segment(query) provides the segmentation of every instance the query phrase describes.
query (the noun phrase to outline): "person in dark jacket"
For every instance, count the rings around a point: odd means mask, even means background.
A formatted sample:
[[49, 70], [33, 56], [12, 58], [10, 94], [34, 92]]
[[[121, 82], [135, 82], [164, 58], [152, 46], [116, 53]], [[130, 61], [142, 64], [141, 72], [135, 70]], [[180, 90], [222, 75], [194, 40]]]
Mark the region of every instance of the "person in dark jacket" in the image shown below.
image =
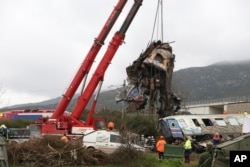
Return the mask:
[[219, 133], [215, 133], [213, 137], [212, 141], [214, 145], [217, 145], [221, 143], [221, 141]]

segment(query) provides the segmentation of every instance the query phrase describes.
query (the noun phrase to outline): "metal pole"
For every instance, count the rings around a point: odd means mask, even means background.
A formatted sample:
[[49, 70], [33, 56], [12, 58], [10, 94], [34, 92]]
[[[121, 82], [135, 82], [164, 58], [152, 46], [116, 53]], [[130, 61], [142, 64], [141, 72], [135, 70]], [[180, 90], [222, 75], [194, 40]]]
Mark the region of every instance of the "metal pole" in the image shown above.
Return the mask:
[[124, 105], [125, 102], [123, 100], [122, 105], [122, 121], [124, 117], [124, 107], [125, 103]]
[[[124, 111], [125, 101], [123, 99], [122, 106], [122, 121], [124, 117]], [[123, 85], [124, 93], [124, 97], [125, 99], [126, 86], [126, 81], [125, 79]]]

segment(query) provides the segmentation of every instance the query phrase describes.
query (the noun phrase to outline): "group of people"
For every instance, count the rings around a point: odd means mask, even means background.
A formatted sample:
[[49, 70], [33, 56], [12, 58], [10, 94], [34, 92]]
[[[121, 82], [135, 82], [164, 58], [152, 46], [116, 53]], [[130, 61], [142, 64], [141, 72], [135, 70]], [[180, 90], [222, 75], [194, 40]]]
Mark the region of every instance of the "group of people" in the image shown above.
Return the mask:
[[[209, 142], [206, 146], [206, 151], [200, 154], [198, 163], [198, 167], [206, 167], [211, 166], [212, 162], [212, 151], [214, 146], [224, 142], [223, 136], [218, 133], [215, 133], [212, 139], [210, 144]], [[192, 138], [188, 136], [186, 138], [185, 136], [184, 147], [184, 162], [186, 163], [190, 163], [190, 156], [192, 152], [192, 141], [191, 143]], [[164, 159], [164, 150], [165, 146], [167, 143], [163, 136], [160, 136], [160, 137], [157, 143], [156, 144], [156, 149], [158, 153], [158, 158], [160, 159]]]
[[[190, 138], [186, 137], [188, 138], [185, 138], [184, 147], [184, 158], [185, 163], [190, 163], [190, 156], [192, 152], [192, 144]], [[167, 143], [164, 137], [162, 136], [160, 136], [160, 137], [156, 144], [156, 149], [158, 153], [158, 156], [159, 160], [162, 159], [164, 159], [164, 156], [165, 146]]]

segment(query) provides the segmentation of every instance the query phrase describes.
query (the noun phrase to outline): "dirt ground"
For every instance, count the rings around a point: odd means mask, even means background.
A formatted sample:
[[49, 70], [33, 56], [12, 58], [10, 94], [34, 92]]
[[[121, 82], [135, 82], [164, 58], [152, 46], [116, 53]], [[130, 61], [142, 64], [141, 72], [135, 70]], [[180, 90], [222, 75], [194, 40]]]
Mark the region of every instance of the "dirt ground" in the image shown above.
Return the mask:
[[192, 167], [197, 166], [199, 158], [199, 154], [198, 154], [194, 152], [193, 151], [190, 158], [191, 162], [190, 163], [186, 163], [186, 167]]

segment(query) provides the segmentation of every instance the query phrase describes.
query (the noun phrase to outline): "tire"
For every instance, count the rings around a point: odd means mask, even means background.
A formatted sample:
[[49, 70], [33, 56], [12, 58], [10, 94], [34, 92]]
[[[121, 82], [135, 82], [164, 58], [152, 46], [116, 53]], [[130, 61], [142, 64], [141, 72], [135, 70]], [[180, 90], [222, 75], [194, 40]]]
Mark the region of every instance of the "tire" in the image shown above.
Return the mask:
[[95, 151], [96, 149], [93, 147], [88, 147], [87, 150], [91, 151]]

